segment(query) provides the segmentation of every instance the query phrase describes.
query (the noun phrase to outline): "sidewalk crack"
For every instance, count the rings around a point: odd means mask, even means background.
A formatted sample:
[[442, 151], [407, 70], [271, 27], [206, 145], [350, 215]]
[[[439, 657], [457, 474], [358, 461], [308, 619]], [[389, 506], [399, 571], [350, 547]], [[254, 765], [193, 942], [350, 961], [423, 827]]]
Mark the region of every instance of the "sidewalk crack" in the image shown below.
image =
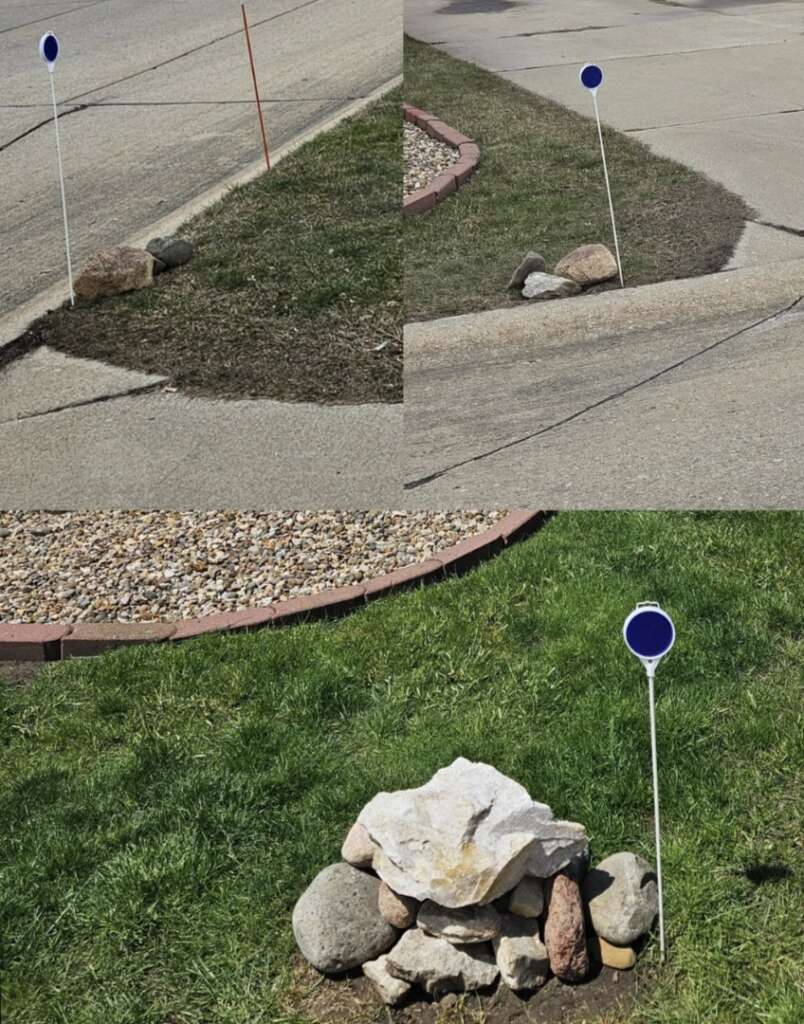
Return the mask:
[[40, 411], [24, 414], [5, 420], [0, 420], [0, 426], [6, 426], [74, 409], [100, 404], [122, 398], [143, 395], [163, 387], [167, 379], [127, 389], [122, 391], [64, 404]]
[[425, 476], [404, 483], [404, 490], [413, 490], [435, 481], [456, 469], [478, 462], [553, 431], [584, 416], [589, 413], [654, 381], [728, 342], [788, 313], [804, 300], [803, 294], [788, 305], [726, 336], [640, 380], [548, 425], [528, 434], [452, 464]]

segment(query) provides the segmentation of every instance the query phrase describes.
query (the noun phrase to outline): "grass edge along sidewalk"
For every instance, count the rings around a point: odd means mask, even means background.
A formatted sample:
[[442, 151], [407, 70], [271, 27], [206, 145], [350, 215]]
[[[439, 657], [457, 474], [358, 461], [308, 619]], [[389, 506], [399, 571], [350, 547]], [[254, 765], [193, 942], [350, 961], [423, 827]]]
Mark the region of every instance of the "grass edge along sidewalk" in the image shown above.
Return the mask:
[[[431, 46], [406, 37], [404, 96], [406, 103], [430, 111], [480, 145], [480, 167], [464, 187], [426, 214], [405, 219], [405, 309], [407, 322], [520, 304], [526, 300], [505, 290], [512, 271], [529, 248], [543, 253], [550, 271], [567, 252], [584, 243], [602, 242], [614, 250], [595, 122], [472, 64], [449, 56]], [[750, 211], [742, 199], [699, 173], [651, 153], [645, 145], [606, 126], [605, 135], [626, 284], [630, 286], [704, 274], [721, 269], [733, 253]], [[599, 287], [620, 287], [617, 281]]]
[[0, 687], [0, 813], [6, 826], [2, 851], [3, 1005], [8, 1024], [196, 1021], [306, 1021], [289, 1004], [294, 946], [288, 920], [294, 901], [318, 870], [335, 859], [356, 812], [376, 792], [420, 784], [459, 754], [493, 764], [562, 814], [587, 825], [595, 858], [625, 848], [652, 857], [650, 758], [644, 677], [621, 641], [622, 619], [638, 599], [656, 598], [674, 617], [679, 637], [657, 688], [669, 963], [657, 971], [655, 949], [643, 957], [648, 983], [637, 1006], [616, 1024], [796, 1024], [801, 1010], [802, 776], [801, 682], [804, 677], [804, 515], [800, 513], [667, 513], [561, 513], [536, 535], [462, 578], [387, 599], [339, 622], [305, 625], [271, 634], [205, 638], [177, 647], [135, 648], [48, 668], [31, 687]]
[[255, 397], [340, 404], [401, 401], [402, 248], [398, 230], [401, 163], [400, 89], [396, 89], [302, 145], [264, 175], [235, 188], [176, 232], [195, 241], [196, 253], [191, 265], [158, 277], [152, 288], [53, 312], [37, 320], [22, 337], [18, 353], [45, 343], [66, 353], [165, 376], [184, 393], [227, 398]]

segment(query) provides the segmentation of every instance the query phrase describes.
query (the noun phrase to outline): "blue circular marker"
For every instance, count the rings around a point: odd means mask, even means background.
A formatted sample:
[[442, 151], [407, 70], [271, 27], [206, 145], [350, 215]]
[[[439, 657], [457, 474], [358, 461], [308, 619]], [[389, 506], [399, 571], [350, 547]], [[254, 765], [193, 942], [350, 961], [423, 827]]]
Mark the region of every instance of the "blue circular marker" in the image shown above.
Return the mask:
[[596, 91], [601, 85], [604, 79], [604, 75], [602, 69], [598, 66], [594, 64], [587, 64], [581, 69], [580, 78], [582, 85], [590, 91]]
[[675, 631], [671, 618], [657, 605], [639, 607], [627, 617], [623, 630], [624, 640], [631, 652], [641, 659], [653, 660], [661, 658], [672, 648], [675, 638]]
[[39, 51], [43, 60], [48, 66], [50, 70], [52, 70], [58, 58], [60, 50], [60, 46], [57, 37], [52, 33], [47, 33], [41, 37], [39, 45]]

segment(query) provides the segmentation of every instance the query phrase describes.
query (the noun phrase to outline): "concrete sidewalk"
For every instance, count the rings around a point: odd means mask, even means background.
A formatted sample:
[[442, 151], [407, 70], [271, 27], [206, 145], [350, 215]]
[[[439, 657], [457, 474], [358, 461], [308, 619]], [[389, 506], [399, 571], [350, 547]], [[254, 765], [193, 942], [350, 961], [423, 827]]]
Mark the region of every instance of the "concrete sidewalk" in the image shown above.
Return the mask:
[[415, 38], [434, 43], [452, 55], [474, 62], [524, 87], [592, 117], [591, 99], [578, 83], [578, 71], [587, 60], [602, 63], [607, 77], [599, 98], [603, 121], [642, 140], [654, 151], [703, 172], [745, 198], [756, 212], [755, 223], [749, 223], [730, 266], [760, 265], [768, 261], [804, 257], [804, 203], [804, 4], [787, 0], [673, 0], [673, 4], [658, 0], [540, 0], [539, 4], [498, 0], [406, 0], [405, 30]]
[[401, 405], [325, 406], [267, 401], [215, 401], [164, 392], [161, 379], [40, 348], [8, 366], [0, 382], [0, 508], [20, 510], [122, 508], [214, 509], [219, 508], [358, 508], [401, 507]]
[[804, 496], [804, 260], [692, 279], [411, 325], [406, 330], [405, 377], [406, 507], [549, 507], [801, 508]]

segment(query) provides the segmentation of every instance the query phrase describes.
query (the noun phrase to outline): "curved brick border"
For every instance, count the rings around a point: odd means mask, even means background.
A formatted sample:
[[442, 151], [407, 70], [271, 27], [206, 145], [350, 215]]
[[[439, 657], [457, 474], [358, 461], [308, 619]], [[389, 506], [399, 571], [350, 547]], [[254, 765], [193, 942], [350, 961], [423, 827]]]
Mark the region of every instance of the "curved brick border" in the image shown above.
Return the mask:
[[439, 141], [458, 149], [459, 155], [458, 161], [452, 165], [422, 188], [403, 198], [403, 214], [410, 215], [425, 212], [454, 192], [473, 174], [479, 162], [480, 154], [479, 146], [471, 139], [447, 125], [434, 115], [427, 112], [403, 103], [404, 120], [414, 124]]
[[490, 529], [438, 552], [428, 560], [396, 570], [359, 585], [342, 587], [262, 607], [167, 623], [106, 623], [69, 625], [0, 624], [0, 661], [56, 661], [72, 657], [96, 655], [118, 647], [138, 644], [184, 640], [211, 633], [238, 632], [271, 626], [283, 626], [320, 618], [341, 616], [357, 609], [378, 597], [412, 587], [432, 583], [463, 572], [485, 559], [496, 554], [510, 544], [535, 532], [548, 520], [550, 513], [519, 510], [511, 513]]

